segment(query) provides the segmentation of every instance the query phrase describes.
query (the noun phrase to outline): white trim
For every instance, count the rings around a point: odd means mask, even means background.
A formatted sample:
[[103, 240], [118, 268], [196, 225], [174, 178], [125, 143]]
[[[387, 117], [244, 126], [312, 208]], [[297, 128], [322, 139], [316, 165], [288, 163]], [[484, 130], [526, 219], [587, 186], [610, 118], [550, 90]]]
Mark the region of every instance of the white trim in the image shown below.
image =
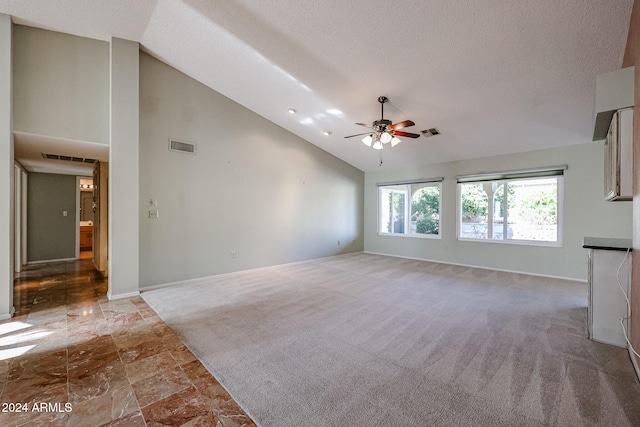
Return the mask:
[[75, 257], [79, 259], [80, 253], [80, 195], [81, 192], [80, 187], [80, 182], [81, 176], [76, 176], [76, 192], [75, 215]]
[[[549, 247], [564, 247], [563, 239], [564, 235], [564, 175], [557, 175], [555, 176], [544, 176], [539, 178], [555, 178], [557, 194], [556, 198], [557, 206], [556, 219], [557, 217], [556, 232], [556, 241], [531, 240], [521, 239], [500, 239], [460, 237], [462, 226], [462, 198], [461, 186], [467, 184], [476, 184], [490, 181], [466, 182], [458, 182], [456, 185], [456, 240], [467, 242], [479, 242], [503, 244], [510, 244], [534, 246]], [[519, 181], [519, 179], [508, 178], [504, 181]], [[508, 215], [509, 208], [505, 205], [505, 209]], [[490, 213], [494, 209], [488, 205]], [[524, 180], [529, 178], [521, 178]], [[487, 230], [487, 237], [489, 232]]]
[[467, 175], [459, 175], [455, 177], [458, 183], [469, 183], [479, 181], [490, 181], [501, 180], [518, 179], [540, 177], [559, 175], [563, 175], [564, 171], [568, 169], [568, 165], [558, 165], [558, 166], [535, 168], [488, 173], [482, 173]]
[[10, 320], [12, 318], [12, 314], [3, 314], [5, 315], [0, 315], [0, 321]]
[[[404, 213], [405, 221], [404, 228], [407, 233], [388, 233], [381, 231], [382, 192], [385, 190], [385, 187], [377, 184], [378, 188], [377, 203], [377, 218], [376, 231], [378, 236], [395, 236], [416, 238], [429, 238], [442, 239], [442, 194], [443, 190], [442, 185], [442, 181], [438, 181], [434, 179], [431, 181], [421, 181], [413, 183], [393, 184], [387, 186], [402, 186], [406, 187]], [[410, 232], [411, 222], [411, 205], [415, 192], [426, 187], [438, 187], [439, 207], [438, 216], [440, 221], [438, 229], [438, 234], [423, 234]], [[427, 184], [419, 187], [414, 191], [413, 187], [414, 184]], [[398, 194], [405, 191], [397, 190]], [[395, 190], [386, 190], [389, 191], [397, 191]]]
[[510, 270], [476, 265], [466, 264], [421, 258], [386, 254], [366, 251], [362, 253], [384, 256], [430, 262], [463, 267], [473, 268], [518, 274], [521, 274], [539, 277], [557, 279], [578, 282], [587, 285], [589, 281], [575, 278], [551, 275], [515, 270]]
[[402, 180], [386, 182], [379, 182], [374, 185], [379, 187], [383, 186], [406, 185], [413, 184], [428, 183], [432, 183], [436, 182], [441, 183], [444, 179], [444, 177], [436, 177], [432, 178], [424, 178], [408, 180]]
[[26, 170], [22, 169], [21, 175], [22, 185], [20, 199], [21, 197], [22, 211], [21, 209], [22, 216], [21, 225], [21, 233], [20, 237], [22, 241], [21, 247], [22, 249], [22, 255], [21, 260], [23, 265], [26, 265], [27, 261], [27, 235], [28, 203], [28, 175]]
[[[21, 202], [22, 184], [21, 178], [22, 176], [22, 171], [17, 162], [14, 162], [14, 274], [22, 272], [22, 250], [21, 246], [22, 242], [21, 238], [22, 220], [22, 206]], [[13, 300], [13, 295], [10, 296]]]
[[108, 300], [115, 300], [133, 297], [141, 295], [139, 291], [134, 291], [136, 292], [123, 293], [125, 294], [112, 295], [110, 292], [107, 294]]
[[442, 239], [441, 234], [425, 234], [413, 233], [409, 234], [399, 233], [391, 233], [377, 232], [378, 236], [398, 237], [405, 238], [433, 239], [440, 240]]
[[554, 247], [560, 248], [564, 247], [562, 242], [547, 241], [539, 240], [508, 239], [484, 239], [462, 238], [457, 238], [457, 241], [464, 242], [484, 243], [497, 244], [508, 244], [524, 246]]

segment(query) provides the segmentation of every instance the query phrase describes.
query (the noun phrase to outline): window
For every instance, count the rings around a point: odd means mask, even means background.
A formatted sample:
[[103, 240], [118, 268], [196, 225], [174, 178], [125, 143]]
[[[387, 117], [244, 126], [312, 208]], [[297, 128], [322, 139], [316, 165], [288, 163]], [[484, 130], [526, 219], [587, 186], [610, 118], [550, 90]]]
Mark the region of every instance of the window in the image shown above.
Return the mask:
[[466, 240], [481, 240], [506, 241], [557, 246], [561, 244], [561, 217], [562, 174], [566, 166], [548, 170], [515, 172], [493, 175], [484, 180], [482, 175], [474, 177], [458, 177], [458, 238]]
[[397, 183], [379, 184], [379, 225], [378, 229], [380, 234], [413, 236], [420, 237], [440, 237], [440, 209], [441, 179], [425, 181], [416, 181], [405, 183]]

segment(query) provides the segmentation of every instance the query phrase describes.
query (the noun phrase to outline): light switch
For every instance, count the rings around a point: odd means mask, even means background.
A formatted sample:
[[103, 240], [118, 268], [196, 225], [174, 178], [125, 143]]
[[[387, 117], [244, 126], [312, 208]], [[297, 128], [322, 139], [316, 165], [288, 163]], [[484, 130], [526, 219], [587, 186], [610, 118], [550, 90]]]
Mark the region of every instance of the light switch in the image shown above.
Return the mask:
[[63, 216], [66, 217], [68, 216], [68, 211], [64, 210], [63, 211]]
[[149, 218], [152, 219], [158, 219], [159, 217], [159, 211], [155, 210], [150, 210], [149, 213]]
[[151, 206], [157, 206], [157, 199], [152, 198], [152, 199], [149, 200], [150, 207]]

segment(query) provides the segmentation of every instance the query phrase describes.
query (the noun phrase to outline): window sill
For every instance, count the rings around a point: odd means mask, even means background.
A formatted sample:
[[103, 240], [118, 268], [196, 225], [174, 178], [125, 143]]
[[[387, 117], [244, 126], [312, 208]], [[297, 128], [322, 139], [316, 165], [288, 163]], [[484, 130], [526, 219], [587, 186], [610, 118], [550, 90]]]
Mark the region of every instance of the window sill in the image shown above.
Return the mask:
[[385, 233], [377, 232], [378, 236], [393, 237], [407, 238], [428, 239], [432, 239], [441, 240], [441, 237], [442, 238], [440, 234], [436, 235], [430, 234], [409, 234], [389, 233]]
[[539, 241], [519, 240], [510, 239], [506, 240], [482, 239], [461, 238], [457, 238], [458, 241], [465, 242], [478, 242], [482, 243], [503, 244], [512, 245], [529, 246], [552, 247], [556, 247], [560, 248], [564, 246], [562, 242]]

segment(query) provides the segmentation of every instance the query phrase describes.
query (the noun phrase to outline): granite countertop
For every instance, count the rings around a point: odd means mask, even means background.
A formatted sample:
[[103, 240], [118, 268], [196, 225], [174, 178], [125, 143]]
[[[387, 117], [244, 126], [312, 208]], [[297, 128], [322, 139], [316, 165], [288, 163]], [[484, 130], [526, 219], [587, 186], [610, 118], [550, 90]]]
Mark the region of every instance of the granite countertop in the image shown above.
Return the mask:
[[586, 237], [583, 237], [583, 248], [591, 249], [610, 250], [614, 250], [623, 251], [632, 250], [632, 239], [616, 238]]

